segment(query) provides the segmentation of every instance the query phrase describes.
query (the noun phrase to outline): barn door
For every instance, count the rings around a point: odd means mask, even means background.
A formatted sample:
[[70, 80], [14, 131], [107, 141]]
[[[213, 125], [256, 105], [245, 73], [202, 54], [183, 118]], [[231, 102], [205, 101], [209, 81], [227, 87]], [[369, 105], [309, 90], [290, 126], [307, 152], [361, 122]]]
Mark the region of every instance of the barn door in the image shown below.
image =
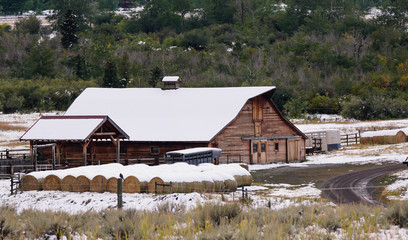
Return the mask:
[[300, 161], [301, 159], [301, 150], [300, 152], [301, 146], [301, 141], [297, 140], [292, 140], [287, 142], [289, 143], [288, 150], [288, 161]]
[[252, 162], [255, 163], [266, 163], [267, 161], [267, 142], [266, 140], [264, 141], [251, 141], [251, 146]]

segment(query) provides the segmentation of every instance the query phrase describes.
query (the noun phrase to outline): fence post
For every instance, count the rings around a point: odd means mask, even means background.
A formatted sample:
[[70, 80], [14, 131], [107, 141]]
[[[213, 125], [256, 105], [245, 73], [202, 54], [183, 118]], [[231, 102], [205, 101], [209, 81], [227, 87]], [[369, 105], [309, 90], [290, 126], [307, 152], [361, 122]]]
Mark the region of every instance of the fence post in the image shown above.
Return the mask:
[[356, 132], [355, 134], [355, 139], [357, 145], [358, 143], [358, 137]]
[[123, 191], [123, 185], [122, 178], [118, 178], [117, 181], [117, 189], [118, 205], [118, 209], [122, 209], [123, 205], [123, 201], [122, 197]]
[[347, 147], [349, 144], [349, 135], [347, 133], [346, 138]]
[[244, 186], [242, 186], [242, 200], [245, 200], [244, 190]]
[[227, 164], [229, 164], [229, 155], [227, 155]]
[[14, 176], [10, 175], [11, 183], [11, 195], [12, 195], [14, 191], [13, 187], [14, 189], [13, 177]]

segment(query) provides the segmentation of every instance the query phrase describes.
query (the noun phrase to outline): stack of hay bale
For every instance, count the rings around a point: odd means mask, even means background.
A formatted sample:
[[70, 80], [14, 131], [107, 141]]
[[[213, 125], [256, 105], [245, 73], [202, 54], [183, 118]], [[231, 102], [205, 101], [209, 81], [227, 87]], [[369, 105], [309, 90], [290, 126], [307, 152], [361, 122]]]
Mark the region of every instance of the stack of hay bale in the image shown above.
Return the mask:
[[91, 191], [92, 192], [117, 192], [117, 180], [120, 175], [123, 177], [123, 192], [127, 193], [156, 192], [162, 193], [175, 192], [183, 193], [194, 192], [226, 192], [235, 191], [238, 187], [251, 185], [252, 177], [245, 167], [238, 164], [229, 164], [215, 165], [208, 163], [202, 164], [198, 166], [182, 163], [168, 164], [156, 166], [150, 166], [143, 164], [138, 164], [126, 166], [116, 163], [111, 164], [86, 166], [62, 170], [35, 172], [25, 175], [22, 179], [22, 189], [26, 191], [31, 190], [55, 190], [79, 192]]

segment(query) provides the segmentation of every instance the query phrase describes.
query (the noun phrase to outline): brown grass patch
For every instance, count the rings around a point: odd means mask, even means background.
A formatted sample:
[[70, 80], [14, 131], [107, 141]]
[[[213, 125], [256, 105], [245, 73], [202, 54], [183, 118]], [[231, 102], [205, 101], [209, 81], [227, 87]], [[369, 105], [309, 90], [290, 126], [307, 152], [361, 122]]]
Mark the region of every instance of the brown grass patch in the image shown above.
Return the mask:
[[22, 125], [16, 125], [10, 122], [0, 122], [0, 130], [5, 131], [26, 131], [27, 129], [27, 127]]

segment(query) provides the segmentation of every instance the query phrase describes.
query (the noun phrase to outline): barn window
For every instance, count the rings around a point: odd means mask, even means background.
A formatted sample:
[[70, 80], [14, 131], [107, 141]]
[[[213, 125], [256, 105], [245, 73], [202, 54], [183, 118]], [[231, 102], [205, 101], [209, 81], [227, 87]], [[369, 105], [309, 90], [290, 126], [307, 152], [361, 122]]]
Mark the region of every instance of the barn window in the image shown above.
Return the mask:
[[267, 144], [263, 143], [261, 145], [261, 152], [266, 152], [266, 145]]
[[151, 154], [155, 154], [156, 155], [160, 153], [160, 151], [159, 147], [151, 147]]
[[279, 143], [275, 143], [275, 151], [279, 151]]
[[255, 143], [253, 145], [253, 153], [259, 152], [258, 151], [258, 145], [259, 144]]

